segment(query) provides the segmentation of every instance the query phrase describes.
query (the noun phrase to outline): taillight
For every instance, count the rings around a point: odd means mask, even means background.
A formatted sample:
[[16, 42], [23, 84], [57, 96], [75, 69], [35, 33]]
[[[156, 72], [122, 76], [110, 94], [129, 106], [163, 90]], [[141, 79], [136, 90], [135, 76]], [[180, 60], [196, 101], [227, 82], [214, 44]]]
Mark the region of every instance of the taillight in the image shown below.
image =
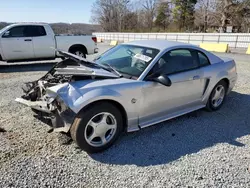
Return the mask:
[[92, 37], [92, 39], [96, 44], [97, 42], [97, 38], [96, 37]]

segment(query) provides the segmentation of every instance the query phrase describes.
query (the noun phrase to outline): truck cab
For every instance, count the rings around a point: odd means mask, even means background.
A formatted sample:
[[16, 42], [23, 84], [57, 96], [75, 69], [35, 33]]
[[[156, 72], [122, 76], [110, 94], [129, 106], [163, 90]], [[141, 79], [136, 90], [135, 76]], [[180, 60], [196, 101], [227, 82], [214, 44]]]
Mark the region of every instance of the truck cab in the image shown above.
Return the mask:
[[27, 60], [42, 59], [55, 59], [57, 55], [55, 51], [55, 48], [74, 53], [81, 51], [83, 55], [95, 53], [97, 52], [96, 41], [96, 37], [92, 36], [85, 35], [79, 36], [56, 36], [53, 31], [49, 24], [28, 24], [13, 24], [4, 28], [0, 32], [0, 56], [2, 60], [7, 61]]

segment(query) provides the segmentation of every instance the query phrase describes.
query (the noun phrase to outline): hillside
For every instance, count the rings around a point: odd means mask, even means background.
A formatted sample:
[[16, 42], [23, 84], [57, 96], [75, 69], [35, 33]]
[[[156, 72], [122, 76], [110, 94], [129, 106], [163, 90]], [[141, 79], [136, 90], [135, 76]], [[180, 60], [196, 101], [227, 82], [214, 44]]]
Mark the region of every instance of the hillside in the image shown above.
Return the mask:
[[[86, 24], [78, 23], [74, 23], [70, 24], [66, 23], [52, 23], [50, 24], [56, 34], [90, 34], [94, 32], [102, 31], [101, 26], [99, 25]], [[0, 29], [1, 29], [6, 26], [12, 23], [0, 22]]]

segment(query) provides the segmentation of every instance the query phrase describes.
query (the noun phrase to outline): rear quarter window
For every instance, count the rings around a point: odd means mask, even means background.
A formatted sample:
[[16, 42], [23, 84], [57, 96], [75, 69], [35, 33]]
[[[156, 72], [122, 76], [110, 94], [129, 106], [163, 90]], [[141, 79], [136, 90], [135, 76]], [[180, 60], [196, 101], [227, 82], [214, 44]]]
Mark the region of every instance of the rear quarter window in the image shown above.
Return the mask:
[[169, 53], [169, 54], [171, 57], [178, 56], [187, 56], [191, 57], [192, 56], [189, 50], [183, 49], [181, 50], [174, 50]]
[[209, 59], [202, 53], [200, 52], [198, 52], [198, 57], [200, 62], [200, 66], [205, 66], [210, 65]]

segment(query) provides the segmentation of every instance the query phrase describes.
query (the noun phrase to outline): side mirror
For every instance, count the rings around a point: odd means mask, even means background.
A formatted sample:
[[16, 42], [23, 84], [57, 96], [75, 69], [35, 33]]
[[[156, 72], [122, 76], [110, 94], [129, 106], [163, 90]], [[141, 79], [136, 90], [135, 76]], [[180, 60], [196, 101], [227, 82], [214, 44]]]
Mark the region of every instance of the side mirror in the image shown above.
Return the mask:
[[169, 87], [173, 84], [172, 83], [170, 79], [167, 75], [163, 74], [161, 74], [155, 77], [152, 77], [148, 79], [146, 80], [148, 80], [160, 83], [161, 84]]

